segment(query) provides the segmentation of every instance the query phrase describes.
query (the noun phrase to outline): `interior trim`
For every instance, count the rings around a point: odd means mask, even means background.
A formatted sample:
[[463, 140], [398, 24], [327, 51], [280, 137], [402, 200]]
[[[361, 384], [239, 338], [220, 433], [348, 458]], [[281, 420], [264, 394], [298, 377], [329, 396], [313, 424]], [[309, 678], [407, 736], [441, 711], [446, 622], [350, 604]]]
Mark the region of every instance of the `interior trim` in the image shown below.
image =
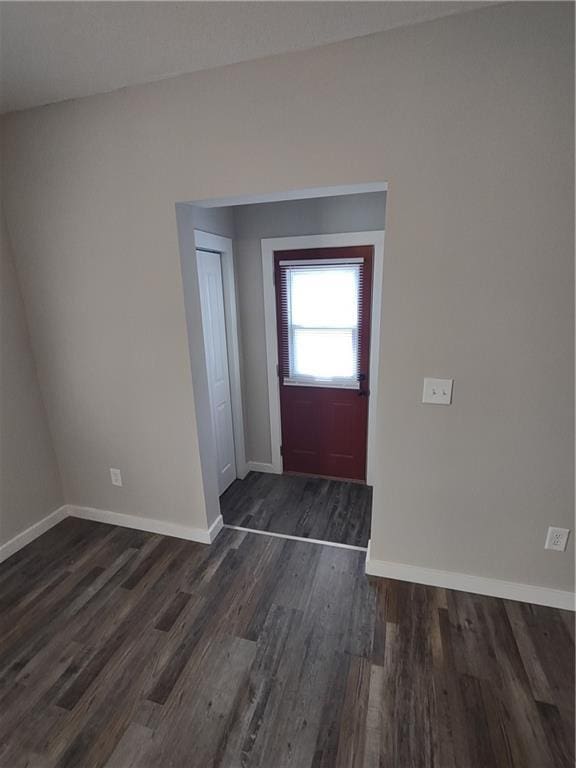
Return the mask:
[[220, 514], [208, 529], [186, 526], [176, 523], [161, 521], [144, 517], [93, 508], [68, 505], [68, 516], [125, 527], [208, 544], [213, 542], [223, 526], [223, 520]]
[[371, 315], [370, 366], [370, 397], [368, 415], [367, 456], [367, 472], [366, 481], [368, 485], [373, 485], [377, 473], [375, 463], [375, 452], [378, 394], [382, 294], [383, 288], [384, 230], [275, 238], [263, 238], [261, 242], [265, 319], [267, 371], [272, 464], [279, 475], [282, 471], [280, 398], [277, 373], [278, 357], [276, 302], [274, 279], [274, 251], [317, 248], [359, 246], [374, 246], [373, 264], [373, 282]]
[[279, 470], [271, 463], [252, 461], [248, 461], [246, 466], [248, 471], [276, 474], [281, 474], [281, 470]]
[[574, 592], [478, 576], [459, 572], [446, 571], [389, 561], [377, 560], [371, 557], [371, 542], [369, 542], [366, 563], [366, 571], [367, 575], [450, 589], [488, 596], [568, 610], [576, 611]]
[[[194, 237], [197, 250], [205, 250], [220, 254], [221, 262], [225, 317], [229, 375], [236, 469], [236, 476], [241, 479], [247, 474], [245, 449], [242, 389], [240, 367], [240, 337], [237, 304], [233, 244], [232, 239], [195, 229]], [[198, 267], [197, 259], [195, 254], [196, 268]]]
[[56, 525], [68, 516], [67, 506], [63, 505], [37, 522], [22, 531], [0, 546], [0, 562], [4, 561]]
[[260, 530], [239, 526], [224, 524], [225, 528], [231, 529], [244, 532], [272, 537], [328, 546], [356, 551], [366, 552], [368, 550], [364, 547], [331, 541], [286, 534], [273, 532], [266, 530]]

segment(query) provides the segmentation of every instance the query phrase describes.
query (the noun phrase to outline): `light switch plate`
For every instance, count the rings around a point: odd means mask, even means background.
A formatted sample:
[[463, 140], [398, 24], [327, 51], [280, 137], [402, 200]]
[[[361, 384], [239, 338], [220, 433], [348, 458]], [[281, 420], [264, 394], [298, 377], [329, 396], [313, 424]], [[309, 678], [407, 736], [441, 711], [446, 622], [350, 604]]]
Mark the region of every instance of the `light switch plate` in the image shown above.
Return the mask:
[[450, 405], [452, 399], [453, 379], [424, 378], [422, 402], [432, 404]]

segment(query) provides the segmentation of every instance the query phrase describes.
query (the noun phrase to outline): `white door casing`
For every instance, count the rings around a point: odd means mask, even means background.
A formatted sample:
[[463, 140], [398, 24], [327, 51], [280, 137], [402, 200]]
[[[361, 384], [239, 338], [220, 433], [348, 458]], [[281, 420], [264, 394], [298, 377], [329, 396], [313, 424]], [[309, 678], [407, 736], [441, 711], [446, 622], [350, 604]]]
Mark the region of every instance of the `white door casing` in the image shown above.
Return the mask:
[[270, 465], [263, 465], [260, 470], [280, 474], [283, 470], [281, 451], [281, 431], [280, 398], [277, 371], [278, 357], [276, 299], [274, 280], [274, 252], [278, 250], [294, 250], [310, 248], [324, 248], [369, 245], [374, 247], [370, 353], [370, 395], [368, 417], [367, 463], [367, 485], [373, 485], [377, 474], [377, 458], [375, 449], [379, 378], [380, 328], [383, 284], [384, 230], [275, 238], [265, 238], [261, 240], [262, 267], [264, 298], [267, 370], [272, 461]]
[[219, 493], [222, 494], [236, 478], [236, 469], [233, 424], [224, 303], [221, 258], [219, 253], [199, 250], [196, 252], [200, 295], [210, 404], [216, 451], [217, 472]]

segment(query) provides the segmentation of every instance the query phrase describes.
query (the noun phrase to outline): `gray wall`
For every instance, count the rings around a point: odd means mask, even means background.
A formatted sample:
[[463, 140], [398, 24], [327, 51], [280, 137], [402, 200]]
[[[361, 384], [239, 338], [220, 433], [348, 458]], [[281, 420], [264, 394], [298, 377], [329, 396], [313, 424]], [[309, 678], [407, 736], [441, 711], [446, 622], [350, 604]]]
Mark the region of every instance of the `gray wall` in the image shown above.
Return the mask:
[[188, 205], [189, 212], [194, 228], [200, 230], [233, 239], [235, 236], [234, 209], [229, 207], [206, 208], [195, 205]]
[[35, 363], [33, 358], [25, 312], [3, 214], [0, 210], [0, 544], [4, 543], [64, 504], [60, 477], [40, 390]]
[[[4, 120], [4, 203], [26, 301], [36, 357], [68, 501], [193, 525], [205, 518], [174, 204], [178, 202], [365, 181], [388, 181], [378, 434], [379, 475], [375, 489], [371, 552], [375, 558], [572, 590], [574, 542], [564, 554], [543, 550], [547, 525], [572, 527], [574, 511], [573, 398], [574, 391], [573, 282], [573, 7], [567, 3], [509, 3], [307, 51], [227, 67], [7, 116]], [[446, 409], [420, 404], [424, 375], [455, 377], [454, 404]], [[108, 467], [123, 468], [124, 489], [111, 488]]]
[[248, 460], [271, 463], [270, 428], [267, 382], [261, 247], [261, 238], [376, 230], [384, 229], [386, 193], [371, 193], [344, 196], [241, 206], [233, 208], [236, 238], [234, 243], [238, 289], [238, 302], [242, 335], [243, 363], [243, 393], [246, 452]]

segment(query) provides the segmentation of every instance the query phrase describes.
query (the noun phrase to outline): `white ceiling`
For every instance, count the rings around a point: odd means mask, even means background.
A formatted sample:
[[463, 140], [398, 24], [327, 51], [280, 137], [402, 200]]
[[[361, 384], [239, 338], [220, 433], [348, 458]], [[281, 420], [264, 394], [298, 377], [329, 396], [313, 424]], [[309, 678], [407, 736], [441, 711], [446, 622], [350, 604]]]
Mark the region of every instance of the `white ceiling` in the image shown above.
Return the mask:
[[176, 75], [295, 50], [300, 50], [473, 9], [487, 3], [477, 2], [237, 2], [0, 2], [0, 112], [6, 112], [109, 91], [129, 85], [152, 81]]

